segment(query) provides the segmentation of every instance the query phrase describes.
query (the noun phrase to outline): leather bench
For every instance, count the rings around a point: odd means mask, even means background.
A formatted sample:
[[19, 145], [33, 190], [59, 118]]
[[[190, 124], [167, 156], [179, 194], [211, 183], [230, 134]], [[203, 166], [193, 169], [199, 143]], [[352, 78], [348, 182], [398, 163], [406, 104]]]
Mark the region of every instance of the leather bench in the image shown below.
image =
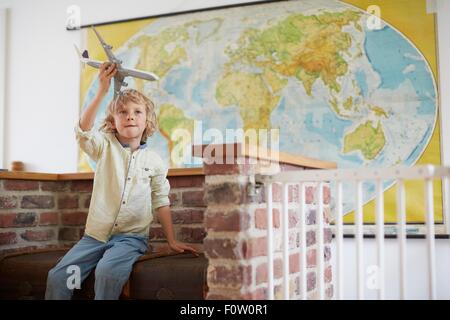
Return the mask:
[[[141, 256], [134, 266], [129, 280], [123, 289], [121, 299], [180, 300], [201, 300], [206, 297], [207, 289], [206, 283], [208, 262], [203, 254], [197, 257], [189, 253], [178, 254], [158, 253], [151, 253]], [[0, 258], [0, 299], [44, 299], [48, 272], [69, 249], [38, 249], [30, 252], [9, 254]], [[81, 289], [74, 291], [73, 299], [94, 299], [94, 272], [91, 272], [87, 279], [81, 285]]]

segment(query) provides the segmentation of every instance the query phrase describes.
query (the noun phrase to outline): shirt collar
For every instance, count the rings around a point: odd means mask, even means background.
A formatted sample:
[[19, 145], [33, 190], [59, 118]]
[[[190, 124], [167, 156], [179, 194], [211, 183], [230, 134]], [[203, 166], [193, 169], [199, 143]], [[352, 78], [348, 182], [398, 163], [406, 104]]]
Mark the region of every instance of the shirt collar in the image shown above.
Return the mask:
[[[141, 140], [140, 145], [138, 148], [139, 149], [145, 149], [147, 147], [147, 143], [146, 142], [142, 142]], [[130, 147], [129, 144], [122, 144], [118, 139], [119, 143], [123, 146], [121, 147], [128, 148]]]
[[[130, 147], [129, 144], [126, 143], [122, 144], [119, 139], [118, 139], [116, 135], [114, 135], [115, 138], [123, 148], [128, 148]], [[139, 146], [138, 149], [145, 149], [147, 147], [147, 143], [143, 141], [141, 141]]]

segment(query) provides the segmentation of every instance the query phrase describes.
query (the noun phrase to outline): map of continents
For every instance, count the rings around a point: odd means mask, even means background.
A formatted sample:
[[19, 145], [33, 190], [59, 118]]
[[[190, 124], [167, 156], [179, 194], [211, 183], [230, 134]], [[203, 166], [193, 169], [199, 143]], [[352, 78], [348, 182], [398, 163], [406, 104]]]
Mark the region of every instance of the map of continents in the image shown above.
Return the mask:
[[[172, 153], [189, 147], [187, 141], [174, 139], [172, 135], [179, 128], [194, 135], [195, 125], [201, 122], [202, 130], [215, 129], [225, 134], [225, 129], [280, 129], [280, 151], [336, 162], [339, 167], [413, 165], [427, 146], [435, 126], [437, 114], [436, 85], [427, 62], [411, 42], [395, 29], [383, 22], [375, 29], [368, 28], [367, 20], [369, 16], [363, 11], [340, 2], [323, 0], [319, 1], [294, 1], [250, 6], [180, 15], [153, 20], [115, 51], [125, 66], [154, 72], [161, 78], [157, 84], [130, 78], [129, 85], [148, 94], [156, 102], [159, 131], [148, 141], [172, 167], [189, 167], [202, 165], [188, 156], [183, 163], [175, 162]], [[98, 84], [93, 80], [83, 105], [90, 102]], [[374, 187], [368, 183], [365, 188], [369, 199]], [[103, 119], [106, 100], [97, 119], [97, 124]]]

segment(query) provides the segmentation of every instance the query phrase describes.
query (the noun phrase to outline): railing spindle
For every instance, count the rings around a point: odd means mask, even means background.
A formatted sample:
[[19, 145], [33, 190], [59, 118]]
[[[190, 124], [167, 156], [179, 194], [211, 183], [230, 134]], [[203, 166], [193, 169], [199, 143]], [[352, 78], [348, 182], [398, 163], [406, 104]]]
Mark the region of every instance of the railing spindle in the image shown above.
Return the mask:
[[267, 221], [267, 259], [268, 281], [268, 291], [267, 295], [268, 300], [274, 300], [274, 280], [273, 259], [274, 261], [273, 252], [274, 252], [273, 247], [273, 214], [272, 191], [272, 183], [268, 183], [266, 186], [266, 195], [267, 211], [266, 215]]

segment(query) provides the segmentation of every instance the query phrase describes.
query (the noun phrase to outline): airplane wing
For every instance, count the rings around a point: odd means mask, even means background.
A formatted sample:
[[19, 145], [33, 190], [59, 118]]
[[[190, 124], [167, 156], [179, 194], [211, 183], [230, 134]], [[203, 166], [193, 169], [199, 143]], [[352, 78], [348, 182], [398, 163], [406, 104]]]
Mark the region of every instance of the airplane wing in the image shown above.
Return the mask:
[[116, 63], [120, 64], [119, 61], [114, 55], [111, 49], [112, 49], [112, 47], [106, 43], [94, 27], [92, 27], [104, 50], [108, 58], [111, 63]]
[[121, 71], [122, 75], [125, 76], [129, 76], [139, 78], [146, 80], [152, 81], [159, 80], [159, 77], [154, 74], [150, 72], [146, 72], [138, 70], [132, 69], [128, 69], [122, 68]]

